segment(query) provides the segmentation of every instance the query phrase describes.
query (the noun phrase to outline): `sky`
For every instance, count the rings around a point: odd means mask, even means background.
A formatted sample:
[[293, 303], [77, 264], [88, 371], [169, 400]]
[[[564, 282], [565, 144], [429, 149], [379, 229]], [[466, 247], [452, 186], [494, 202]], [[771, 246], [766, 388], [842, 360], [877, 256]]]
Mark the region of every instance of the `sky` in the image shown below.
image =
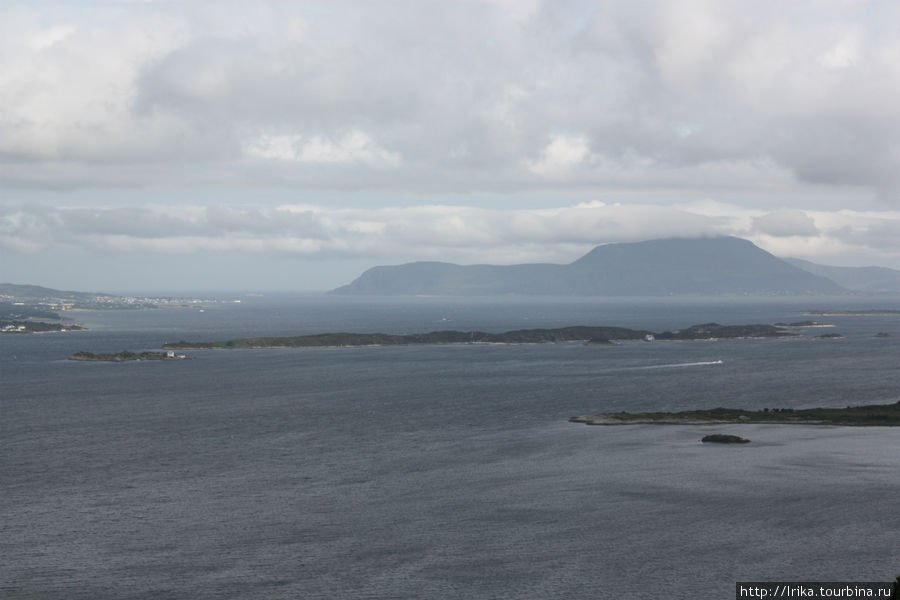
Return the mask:
[[423, 260], [474, 263], [571, 262], [598, 244], [659, 238], [733, 235], [748, 239], [776, 255], [841, 266], [900, 266], [900, 4], [890, 1], [839, 0], [745, 1], [653, 0], [265, 1], [84, 0], [27, 2], [5, 0], [0, 6], [0, 281], [93, 291], [216, 290], [325, 290], [347, 283], [371, 266]]

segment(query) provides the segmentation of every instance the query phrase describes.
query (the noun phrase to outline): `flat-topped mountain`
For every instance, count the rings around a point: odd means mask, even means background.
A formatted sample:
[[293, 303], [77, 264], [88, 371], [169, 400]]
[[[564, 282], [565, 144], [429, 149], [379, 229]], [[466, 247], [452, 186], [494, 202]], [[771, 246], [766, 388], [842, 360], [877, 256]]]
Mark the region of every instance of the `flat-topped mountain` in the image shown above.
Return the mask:
[[847, 291], [830, 279], [807, 272], [776, 257], [745, 240], [732, 237], [691, 239], [672, 238], [633, 243], [621, 243], [598, 246], [571, 264], [526, 264], [506, 266], [482, 265], [465, 266], [438, 262], [417, 262], [394, 266], [379, 266], [368, 270], [351, 283], [332, 291], [337, 294], [376, 295], [501, 295], [655, 296], [674, 295], [780, 295], [839, 294]]

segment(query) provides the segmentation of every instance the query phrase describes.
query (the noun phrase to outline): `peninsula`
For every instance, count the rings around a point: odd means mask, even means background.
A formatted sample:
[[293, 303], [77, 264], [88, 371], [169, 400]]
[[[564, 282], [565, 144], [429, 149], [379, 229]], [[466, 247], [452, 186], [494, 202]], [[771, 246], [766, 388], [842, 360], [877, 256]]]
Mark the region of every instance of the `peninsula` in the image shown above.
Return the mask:
[[177, 355], [173, 352], [151, 352], [147, 351], [138, 353], [123, 351], [114, 354], [110, 353], [104, 353], [96, 354], [85, 351], [79, 351], [70, 356], [68, 360], [79, 361], [108, 362], [147, 361], [181, 360], [191, 358], [184, 355]]
[[676, 425], [766, 424], [825, 425], [856, 426], [900, 426], [900, 401], [894, 404], [878, 405], [848, 406], [844, 408], [817, 408], [801, 409], [781, 408], [752, 411], [740, 409], [720, 408], [674, 412], [630, 413], [626, 412], [604, 413], [571, 417], [570, 422], [592, 425], [618, 425], [641, 424]]
[[749, 325], [722, 325], [714, 323], [691, 326], [683, 330], [667, 331], [656, 334], [650, 331], [608, 326], [575, 326], [547, 329], [527, 329], [496, 333], [477, 331], [437, 331], [426, 333], [404, 334], [369, 333], [326, 333], [288, 337], [269, 337], [241, 338], [224, 341], [181, 341], [162, 345], [167, 349], [207, 349], [337, 347], [419, 345], [440, 344], [525, 344], [571, 342], [576, 341], [599, 344], [630, 340], [703, 340], [729, 338], [756, 338], [793, 336], [786, 328], [763, 324]]

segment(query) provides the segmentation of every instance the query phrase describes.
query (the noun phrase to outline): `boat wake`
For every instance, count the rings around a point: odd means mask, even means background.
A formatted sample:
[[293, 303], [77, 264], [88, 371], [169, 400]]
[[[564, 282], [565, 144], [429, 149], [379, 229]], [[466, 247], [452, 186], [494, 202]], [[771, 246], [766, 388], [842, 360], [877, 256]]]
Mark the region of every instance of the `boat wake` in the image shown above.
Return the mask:
[[716, 360], [714, 361], [704, 361], [684, 363], [676, 363], [657, 365], [653, 365], [637, 367], [633, 367], [632, 370], [644, 370], [663, 369], [678, 368], [691, 367], [706, 366], [719, 365], [723, 364], [723, 360]]

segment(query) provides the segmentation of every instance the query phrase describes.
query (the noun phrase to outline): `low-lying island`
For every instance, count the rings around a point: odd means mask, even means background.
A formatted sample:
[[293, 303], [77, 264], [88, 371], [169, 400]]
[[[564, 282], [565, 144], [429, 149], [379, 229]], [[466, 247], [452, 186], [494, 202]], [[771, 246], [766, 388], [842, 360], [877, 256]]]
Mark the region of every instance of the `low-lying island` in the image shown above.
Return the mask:
[[172, 351], [164, 352], [151, 352], [147, 351], [139, 353], [124, 351], [116, 353], [103, 353], [97, 354], [85, 351], [80, 351], [69, 356], [69, 360], [78, 361], [106, 362], [151, 361], [182, 360], [192, 358], [182, 354], [176, 354]]
[[900, 402], [892, 404], [879, 405], [849, 406], [845, 408], [820, 408], [798, 409], [785, 408], [765, 409], [753, 411], [740, 409], [718, 408], [677, 412], [661, 412], [633, 413], [625, 412], [603, 413], [570, 417], [570, 422], [592, 425], [620, 425], [643, 424], [668, 425], [768, 424], [819, 425], [854, 426], [900, 426]]
[[579, 341], [594, 345], [610, 344], [615, 341], [644, 340], [701, 340], [743, 338], [775, 338], [796, 335], [787, 328], [765, 324], [739, 325], [721, 325], [717, 323], [706, 323], [679, 330], [654, 333], [650, 331], [608, 326], [573, 326], [558, 328], [524, 329], [497, 333], [478, 331], [456, 331], [452, 330], [405, 334], [369, 333], [350, 333], [344, 332], [291, 336], [243, 338], [221, 341], [182, 341], [163, 344], [166, 349], [216, 349], [271, 348], [346, 347], [445, 344], [523, 344], [568, 342]]

